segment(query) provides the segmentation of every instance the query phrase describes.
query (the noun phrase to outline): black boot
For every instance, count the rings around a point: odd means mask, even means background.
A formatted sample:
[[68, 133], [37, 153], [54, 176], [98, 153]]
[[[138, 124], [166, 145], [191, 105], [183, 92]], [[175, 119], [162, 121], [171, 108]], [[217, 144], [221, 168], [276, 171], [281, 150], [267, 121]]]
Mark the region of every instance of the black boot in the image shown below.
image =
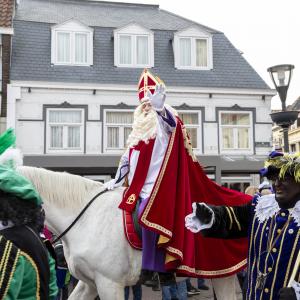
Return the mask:
[[138, 283], [142, 284], [149, 287], [152, 287], [153, 290], [160, 290], [159, 284], [159, 280], [158, 273], [156, 272], [151, 271], [147, 270], [142, 270], [140, 276]]
[[176, 284], [176, 278], [174, 273], [168, 272], [159, 272], [159, 278], [161, 287], [162, 286], [167, 286], [171, 285]]

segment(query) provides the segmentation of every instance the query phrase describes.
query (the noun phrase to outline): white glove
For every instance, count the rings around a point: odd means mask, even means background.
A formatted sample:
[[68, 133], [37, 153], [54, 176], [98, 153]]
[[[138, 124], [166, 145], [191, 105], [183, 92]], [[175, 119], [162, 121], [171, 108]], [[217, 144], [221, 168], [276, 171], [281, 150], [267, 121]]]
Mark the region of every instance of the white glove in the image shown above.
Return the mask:
[[103, 186], [107, 189], [109, 190], [113, 190], [115, 186], [115, 179], [111, 179], [110, 181], [106, 182], [105, 182]]
[[166, 96], [165, 91], [165, 86], [162, 84], [158, 85], [156, 85], [155, 90], [153, 94], [148, 90], [147, 95], [150, 101], [153, 108], [154, 109], [159, 112], [161, 112], [163, 109]]

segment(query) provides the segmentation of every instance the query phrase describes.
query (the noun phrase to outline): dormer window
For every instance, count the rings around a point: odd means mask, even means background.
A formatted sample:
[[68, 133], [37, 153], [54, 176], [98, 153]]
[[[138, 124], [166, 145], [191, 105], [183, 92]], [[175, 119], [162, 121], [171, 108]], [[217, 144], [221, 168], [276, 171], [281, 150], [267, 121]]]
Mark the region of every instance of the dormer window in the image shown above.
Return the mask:
[[86, 26], [74, 20], [71, 20], [59, 25], [57, 25], [52, 27], [52, 40], [51, 63], [57, 65], [72, 65], [89, 66], [93, 64], [93, 29]]
[[179, 69], [207, 70], [212, 69], [213, 66], [212, 61], [212, 38], [210, 34], [202, 31], [194, 27], [175, 33], [174, 38], [174, 47], [175, 67]]
[[149, 67], [153, 67], [154, 63], [154, 49], [153, 42], [154, 44], [153, 32], [150, 31], [138, 25], [134, 24], [131, 24], [120, 29], [114, 30], [114, 58], [115, 66], [120, 67], [142, 67], [140, 68]]

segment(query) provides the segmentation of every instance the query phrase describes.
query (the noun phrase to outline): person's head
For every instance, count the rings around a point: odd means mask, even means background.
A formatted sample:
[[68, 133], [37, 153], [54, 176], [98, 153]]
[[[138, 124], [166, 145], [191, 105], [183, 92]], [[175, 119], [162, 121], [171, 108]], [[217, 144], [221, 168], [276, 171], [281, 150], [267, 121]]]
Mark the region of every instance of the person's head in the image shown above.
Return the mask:
[[16, 171], [6, 166], [0, 165], [0, 221], [6, 226], [10, 220], [15, 225], [30, 225], [40, 231], [43, 225], [45, 216], [41, 207], [42, 201], [40, 195], [36, 191], [32, 184], [26, 178]]
[[248, 195], [253, 196], [258, 192], [258, 188], [255, 186], [248, 186], [245, 190], [245, 192], [244, 193]]
[[290, 208], [294, 207], [296, 203], [300, 200], [300, 153], [292, 154], [285, 154], [278, 152], [273, 151], [266, 162], [265, 167], [262, 171], [262, 175], [268, 178], [272, 183], [273, 188], [275, 195], [276, 200], [281, 208]]

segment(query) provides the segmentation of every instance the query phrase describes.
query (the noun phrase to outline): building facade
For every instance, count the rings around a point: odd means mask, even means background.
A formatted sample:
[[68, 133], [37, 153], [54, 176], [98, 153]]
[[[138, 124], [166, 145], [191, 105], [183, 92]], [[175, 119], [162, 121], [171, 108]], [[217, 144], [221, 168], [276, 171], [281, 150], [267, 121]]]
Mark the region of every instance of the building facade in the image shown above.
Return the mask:
[[[289, 150], [291, 152], [300, 152], [300, 115], [299, 115], [296, 121], [290, 126], [288, 130]], [[279, 148], [283, 149], [284, 148], [284, 144], [283, 133], [282, 128], [280, 127], [275, 124], [273, 124], [272, 131], [273, 147], [275, 148]], [[292, 110], [299, 111], [300, 113], [300, 96], [298, 99], [294, 101], [294, 103], [288, 106], [286, 110]]]
[[4, 131], [6, 127], [7, 98], [7, 86], [9, 82], [10, 73], [11, 55], [11, 41], [13, 33], [13, 27], [12, 23], [15, 9], [15, 0], [0, 0], [0, 133]]
[[125, 150], [127, 137], [131, 129], [134, 108], [138, 105], [137, 88], [138, 79], [143, 69], [148, 68], [165, 82], [167, 89], [166, 102], [178, 110], [191, 136], [195, 153], [212, 178], [228, 186], [242, 189], [249, 184], [257, 184], [259, 179], [257, 172], [271, 147], [271, 135], [272, 123], [269, 116], [271, 99], [274, 93], [259, 76], [222, 32], [215, 30], [160, 9], [158, 5], [151, 5], [69, 0], [22, 0], [18, 6], [14, 20], [14, 34], [12, 44], [11, 82], [8, 86], [7, 126], [16, 128], [18, 145], [24, 153], [25, 164], [44, 167], [55, 170], [64, 170], [98, 179], [107, 180], [116, 170], [120, 156]]

